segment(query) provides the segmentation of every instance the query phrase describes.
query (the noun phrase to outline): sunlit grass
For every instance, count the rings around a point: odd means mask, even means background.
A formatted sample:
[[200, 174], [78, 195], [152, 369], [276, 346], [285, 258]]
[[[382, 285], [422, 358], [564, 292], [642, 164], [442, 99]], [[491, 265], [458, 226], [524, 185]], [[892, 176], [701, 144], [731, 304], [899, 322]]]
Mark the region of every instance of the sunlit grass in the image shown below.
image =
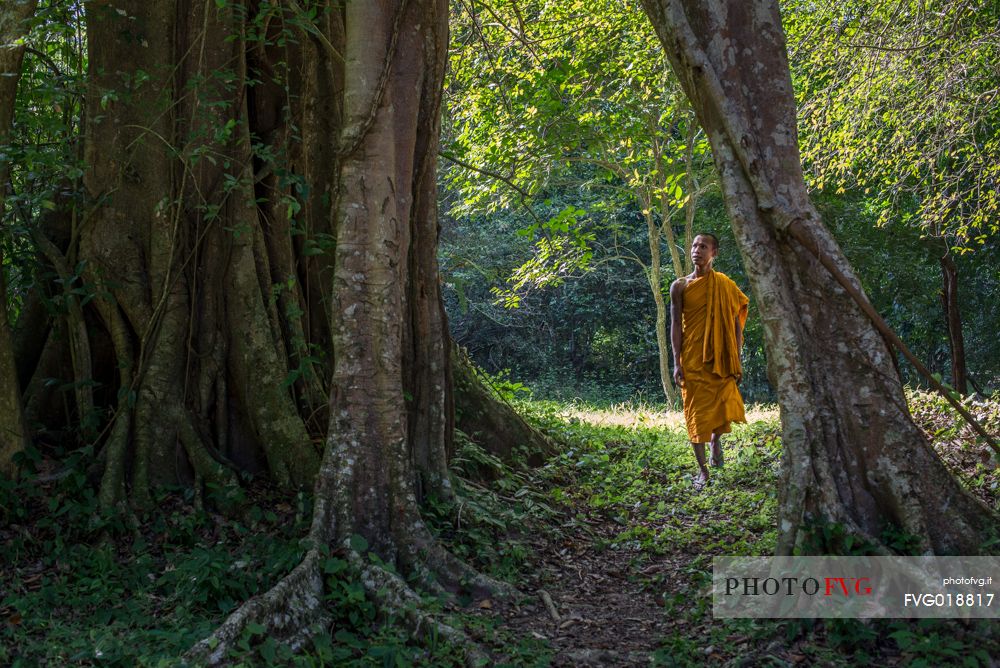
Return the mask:
[[[561, 405], [556, 414], [565, 419], [576, 419], [594, 426], [640, 427], [670, 429], [684, 429], [685, 425], [683, 412], [678, 409], [670, 409], [661, 404], [651, 404], [642, 402], [628, 401], [605, 407], [599, 407], [580, 402], [571, 402]], [[747, 423], [778, 421], [778, 407], [774, 404], [751, 404], [746, 407]]]
[[723, 438], [726, 466], [713, 471], [713, 483], [700, 492], [695, 489], [696, 464], [681, 411], [635, 402], [605, 407], [547, 401], [525, 403], [525, 407], [566, 443], [568, 447], [546, 467], [555, 486], [550, 492], [554, 501], [573, 505], [578, 512], [609, 520], [622, 528], [614, 541], [646, 552], [649, 556], [669, 553], [700, 554], [767, 554], [773, 550], [776, 537], [777, 470], [781, 444], [778, 414], [775, 406], [749, 406], [746, 424], [734, 424], [732, 433]]

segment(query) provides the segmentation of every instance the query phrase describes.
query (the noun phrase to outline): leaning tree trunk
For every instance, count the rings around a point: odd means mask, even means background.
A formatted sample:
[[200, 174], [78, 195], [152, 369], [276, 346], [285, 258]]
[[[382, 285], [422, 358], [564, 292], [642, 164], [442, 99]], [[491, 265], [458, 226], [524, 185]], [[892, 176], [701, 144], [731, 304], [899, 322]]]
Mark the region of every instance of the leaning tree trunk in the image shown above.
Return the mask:
[[[683, 152], [685, 165], [685, 180], [689, 191], [682, 207], [685, 218], [683, 238], [683, 254], [678, 247], [677, 238], [672, 226], [673, 208], [667, 182], [671, 178], [676, 179], [679, 175], [674, 171], [668, 171], [663, 149], [656, 138], [655, 122], [650, 124], [656, 170], [659, 181], [657, 189], [660, 193], [658, 198], [659, 224], [652, 215], [654, 195], [637, 197], [645, 216], [651, 260], [647, 275], [654, 299], [656, 310], [655, 328], [657, 343], [659, 375], [666, 402], [670, 407], [676, 405], [678, 396], [672, 380], [673, 376], [670, 368], [671, 348], [668, 325], [668, 308], [662, 284], [662, 254], [660, 248], [661, 239], [667, 245], [675, 278], [680, 278], [692, 271], [690, 253], [693, 236], [693, 223], [696, 211], [698, 193], [696, 179], [693, 174], [693, 150], [696, 127], [691, 118], [689, 122], [689, 131]], [[693, 111], [689, 110], [685, 115], [693, 118]]]
[[[13, 457], [27, 446], [28, 433], [24, 417], [8, 312], [7, 293], [3, 255], [4, 240], [0, 237], [0, 476], [13, 477], [18, 471]], [[20, 78], [25, 46], [20, 41], [28, 32], [28, 20], [34, 15], [36, 0], [16, 0], [5, 4], [0, 10], [0, 153], [7, 153], [3, 148], [8, 140], [14, 113], [17, 89]], [[0, 158], [0, 222], [3, 218], [10, 168], [4, 158]]]
[[[901, 382], [885, 342], [860, 309], [809, 252], [787, 234], [789, 227], [797, 224], [860, 290], [848, 263], [811, 203], [802, 177], [797, 142], [795, 103], [777, 2], [773, 0], [643, 0], [645, 8], [711, 142], [730, 218], [762, 316], [767, 346], [769, 378], [777, 390], [782, 417], [784, 453], [777, 551], [787, 555], [797, 546], [809, 549], [806, 540], [811, 525], [829, 521], [883, 549], [880, 537], [890, 526], [919, 538], [921, 552], [971, 554], [979, 552], [995, 518], [954, 480], [909, 416]], [[837, 550], [838, 544], [813, 545], [812, 549]]]
[[[670, 368], [670, 341], [668, 329], [668, 310], [664, 294], [662, 281], [661, 228], [655, 222], [652, 211], [647, 207], [645, 214], [647, 229], [647, 238], [650, 255], [650, 263], [646, 277], [652, 293], [656, 310], [655, 330], [657, 339], [658, 369], [665, 400], [668, 406], [676, 405], [677, 393], [672, 384], [672, 374]], [[682, 274], [678, 273], [680, 264], [671, 233], [667, 241], [673, 256], [675, 276], [679, 278]], [[669, 228], [669, 221], [665, 227]]]

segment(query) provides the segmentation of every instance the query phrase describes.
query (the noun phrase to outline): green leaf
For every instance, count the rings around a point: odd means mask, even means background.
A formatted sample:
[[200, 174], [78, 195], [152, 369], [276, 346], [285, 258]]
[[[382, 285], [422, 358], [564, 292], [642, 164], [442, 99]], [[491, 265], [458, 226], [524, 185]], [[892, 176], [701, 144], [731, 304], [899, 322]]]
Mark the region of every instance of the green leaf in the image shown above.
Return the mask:
[[368, 542], [364, 537], [359, 534], [353, 534], [349, 540], [349, 544], [352, 550], [359, 553], [363, 553], [367, 551], [369, 546]]
[[328, 557], [323, 564], [323, 569], [326, 574], [335, 575], [346, 570], [348, 565], [346, 560], [334, 557]]

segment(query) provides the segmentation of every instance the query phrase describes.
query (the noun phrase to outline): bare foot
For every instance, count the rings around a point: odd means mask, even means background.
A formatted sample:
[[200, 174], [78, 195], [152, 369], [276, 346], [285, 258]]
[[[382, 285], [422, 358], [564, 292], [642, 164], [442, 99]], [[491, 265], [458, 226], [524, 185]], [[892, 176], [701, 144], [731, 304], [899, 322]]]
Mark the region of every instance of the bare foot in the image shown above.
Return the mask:
[[701, 471], [698, 476], [694, 479], [692, 484], [696, 491], [702, 490], [709, 481], [709, 477], [707, 471]]

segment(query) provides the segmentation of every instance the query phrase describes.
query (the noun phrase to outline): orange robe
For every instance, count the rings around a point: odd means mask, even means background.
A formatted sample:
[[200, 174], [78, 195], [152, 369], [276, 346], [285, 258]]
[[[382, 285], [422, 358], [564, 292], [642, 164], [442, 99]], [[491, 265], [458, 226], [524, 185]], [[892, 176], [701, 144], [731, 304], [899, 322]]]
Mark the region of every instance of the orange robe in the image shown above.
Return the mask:
[[683, 293], [681, 362], [684, 378], [682, 390], [685, 417], [690, 440], [695, 443], [709, 442], [713, 432], [717, 434], [728, 433], [732, 422], [745, 422], [744, 404], [737, 387], [737, 380], [743, 376], [736, 340], [736, 322], [743, 329], [748, 313], [748, 299], [731, 279], [719, 272], [711, 271], [706, 276], [687, 280]]

